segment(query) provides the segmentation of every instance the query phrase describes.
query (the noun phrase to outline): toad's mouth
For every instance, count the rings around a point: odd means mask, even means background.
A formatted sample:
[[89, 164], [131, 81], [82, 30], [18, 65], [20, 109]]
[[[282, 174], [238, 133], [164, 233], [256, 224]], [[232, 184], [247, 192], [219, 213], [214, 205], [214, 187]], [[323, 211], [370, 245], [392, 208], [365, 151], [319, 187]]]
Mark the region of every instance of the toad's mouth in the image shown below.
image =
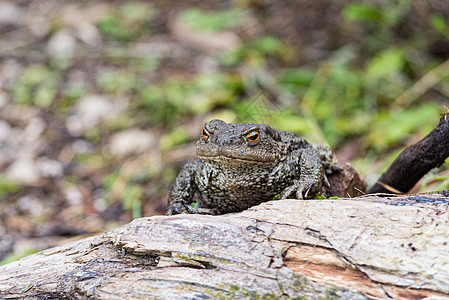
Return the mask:
[[265, 157], [257, 157], [251, 158], [245, 157], [241, 157], [222, 155], [212, 155], [208, 156], [202, 155], [198, 155], [199, 159], [203, 161], [227, 162], [232, 163], [232, 162], [253, 163], [255, 164], [260, 163], [271, 163], [277, 160], [275, 156]]

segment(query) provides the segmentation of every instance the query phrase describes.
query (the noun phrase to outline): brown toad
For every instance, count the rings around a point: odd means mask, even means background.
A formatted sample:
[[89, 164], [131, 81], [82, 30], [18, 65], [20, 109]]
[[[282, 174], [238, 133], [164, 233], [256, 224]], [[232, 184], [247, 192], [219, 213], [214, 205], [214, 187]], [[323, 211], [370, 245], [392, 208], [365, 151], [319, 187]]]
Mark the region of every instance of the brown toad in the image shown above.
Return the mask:
[[[187, 163], [181, 170], [169, 195], [167, 214], [189, 213], [220, 214], [242, 211], [250, 207], [273, 199], [278, 195], [278, 199], [284, 199], [293, 194], [299, 199], [306, 198], [322, 191], [323, 184], [327, 184], [326, 172], [341, 169], [338, 165], [334, 164], [332, 151], [326, 147], [309, 143], [305, 140], [293, 134], [283, 131], [276, 130], [267, 125], [250, 123], [232, 125], [220, 120], [212, 120], [204, 125], [201, 137], [197, 143], [197, 153], [199, 160]], [[195, 194], [197, 195], [198, 207], [191, 206]]]

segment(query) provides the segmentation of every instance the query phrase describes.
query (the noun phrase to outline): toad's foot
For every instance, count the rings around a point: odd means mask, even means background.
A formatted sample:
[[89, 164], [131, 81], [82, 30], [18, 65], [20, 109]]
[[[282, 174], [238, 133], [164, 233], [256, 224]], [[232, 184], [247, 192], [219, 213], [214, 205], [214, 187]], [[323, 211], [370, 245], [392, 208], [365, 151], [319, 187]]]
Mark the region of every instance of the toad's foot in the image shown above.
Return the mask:
[[295, 181], [292, 185], [288, 187], [280, 194], [279, 198], [280, 200], [285, 199], [286, 199], [296, 191], [296, 198], [299, 199], [305, 199], [310, 195], [308, 194], [313, 194], [320, 191], [321, 189], [322, 184], [315, 181], [301, 179]]

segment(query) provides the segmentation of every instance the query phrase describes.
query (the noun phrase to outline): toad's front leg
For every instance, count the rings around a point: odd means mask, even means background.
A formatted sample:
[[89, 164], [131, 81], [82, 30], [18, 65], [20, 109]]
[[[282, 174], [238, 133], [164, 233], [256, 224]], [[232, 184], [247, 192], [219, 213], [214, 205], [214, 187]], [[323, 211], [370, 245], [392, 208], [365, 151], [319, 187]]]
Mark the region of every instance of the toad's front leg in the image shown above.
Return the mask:
[[287, 198], [296, 191], [296, 198], [299, 199], [307, 198], [312, 195], [313, 195], [322, 191], [323, 181], [325, 178], [325, 173], [323, 165], [319, 155], [316, 149], [310, 148], [306, 148], [300, 153], [299, 164], [300, 170], [300, 174], [298, 179], [294, 180], [293, 184], [284, 189], [284, 191], [280, 194], [279, 199], [285, 199]]
[[168, 201], [168, 205], [166, 214], [171, 215], [184, 213], [197, 214], [213, 214], [213, 211], [211, 209], [203, 208], [196, 208], [191, 205], [193, 197], [196, 191], [197, 187], [195, 180], [197, 172], [201, 169], [201, 161], [196, 161], [185, 164], [178, 175], [170, 193]]

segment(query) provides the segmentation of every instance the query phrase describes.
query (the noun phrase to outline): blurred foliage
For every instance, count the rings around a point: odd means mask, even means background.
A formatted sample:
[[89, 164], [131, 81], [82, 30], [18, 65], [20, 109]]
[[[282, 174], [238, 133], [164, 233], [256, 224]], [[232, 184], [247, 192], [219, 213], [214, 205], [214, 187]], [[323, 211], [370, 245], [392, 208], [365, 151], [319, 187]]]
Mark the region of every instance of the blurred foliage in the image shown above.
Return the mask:
[[429, 174], [425, 175], [422, 181], [419, 191], [421, 193], [426, 191], [427, 186], [431, 184], [432, 183], [437, 183], [436, 187], [433, 187], [432, 190], [441, 191], [439, 190], [449, 189], [449, 173], [446, 172], [446, 176], [442, 175]]
[[441, 34], [447, 39], [449, 39], [449, 26], [448, 21], [443, 18], [442, 16], [436, 15], [432, 15], [430, 19], [430, 22], [437, 31]]
[[174, 147], [175, 146], [180, 145], [189, 141], [188, 133], [181, 127], [176, 127], [175, 129], [168, 133], [163, 136], [160, 140], [160, 146], [161, 150], [168, 150]]
[[140, 100], [137, 104], [137, 109], [139, 114], [144, 114], [145, 119], [151, 120], [149, 122], [162, 124], [170, 129], [176, 122], [180, 120], [181, 115], [186, 116], [197, 114], [202, 114], [211, 111], [216, 107], [229, 105], [237, 101], [237, 96], [243, 87], [239, 77], [224, 73], [213, 73], [211, 74], [199, 74], [190, 79], [172, 77], [163, 82], [148, 86], [142, 89], [140, 96]]
[[379, 2], [352, 3], [346, 6], [343, 12], [345, 19], [349, 21], [359, 21], [369, 28], [377, 30], [380, 28], [382, 31], [385, 27], [390, 28], [400, 22], [410, 7], [411, 2], [406, 0], [397, 0], [388, 2], [387, 1]]
[[148, 181], [152, 176], [151, 169], [145, 168], [131, 171], [118, 168], [116, 170], [105, 175], [102, 180], [102, 184], [106, 192], [106, 198], [109, 203], [112, 203], [119, 199], [122, 206], [125, 211], [131, 211], [133, 218], [138, 218], [142, 217], [142, 205], [144, 190], [141, 184]]
[[241, 63], [245, 63], [245, 62], [254, 67], [266, 67], [267, 63], [267, 58], [275, 58], [282, 62], [288, 63], [294, 61], [294, 49], [289, 46], [287, 42], [283, 41], [277, 37], [271, 35], [267, 35], [244, 44], [234, 50], [229, 51], [223, 54], [222, 61], [223, 65], [228, 66], [235, 66]]
[[17, 183], [13, 181], [9, 180], [4, 176], [0, 174], [0, 198], [8, 194], [14, 193], [20, 190], [20, 185]]
[[123, 191], [121, 196], [124, 209], [130, 211], [132, 211], [133, 215], [133, 218], [138, 218], [142, 217], [141, 208], [141, 204], [143, 193], [143, 189], [141, 186], [137, 185], [127, 185]]
[[104, 94], [116, 95], [127, 92], [130, 92], [134, 89], [139, 87], [139, 78], [133, 73], [127, 70], [110, 70], [101, 72], [97, 75], [96, 82], [97, 85], [101, 90]]
[[364, 1], [364, 3], [351, 3], [346, 6], [343, 11], [343, 21], [357, 26], [357, 22], [361, 25], [363, 30], [367, 33], [361, 43], [365, 50], [367, 50], [369, 55], [375, 54], [375, 52], [391, 45], [396, 45], [395, 38], [396, 27], [400, 22], [404, 20], [407, 14], [411, 9], [413, 1], [403, 0], [396, 0], [392, 1]]
[[161, 61], [150, 52], [139, 55], [134, 55], [127, 50], [121, 47], [116, 47], [115, 45], [107, 49], [106, 56], [112, 65], [126, 67], [127, 70], [139, 74], [142, 72], [156, 70]]
[[242, 24], [243, 20], [241, 11], [237, 9], [233, 9], [220, 11], [204, 11], [200, 9], [196, 8], [188, 9], [182, 11], [180, 17], [183, 24], [193, 29], [202, 31], [211, 32], [237, 27]]
[[7, 264], [14, 261], [18, 260], [24, 257], [28, 256], [37, 252], [38, 251], [28, 248], [24, 250], [22, 255], [17, 255], [13, 253], [9, 254], [3, 259], [0, 262], [0, 266], [3, 265]]
[[150, 33], [150, 24], [151, 18], [157, 14], [157, 10], [150, 3], [138, 2], [132, 2], [132, 1], [123, 4], [109, 13], [105, 15], [97, 22], [97, 26], [102, 33], [115, 41], [123, 43], [134, 41], [140, 38], [144, 37]]
[[28, 105], [35, 105], [44, 108], [49, 107], [52, 103], [56, 95], [58, 87], [60, 83], [60, 76], [59, 72], [42, 65], [31, 65], [24, 70], [22, 76], [14, 84], [12, 88], [14, 98], [17, 103]]
[[427, 103], [417, 108], [411, 108], [407, 110], [397, 112], [391, 111], [385, 111], [379, 114], [373, 122], [372, 127], [366, 138], [367, 142], [379, 151], [386, 148], [396, 145], [401, 141], [405, 139], [413, 133], [416, 132], [423, 136], [432, 130], [436, 125], [428, 122], [437, 115], [441, 108], [436, 103]]

